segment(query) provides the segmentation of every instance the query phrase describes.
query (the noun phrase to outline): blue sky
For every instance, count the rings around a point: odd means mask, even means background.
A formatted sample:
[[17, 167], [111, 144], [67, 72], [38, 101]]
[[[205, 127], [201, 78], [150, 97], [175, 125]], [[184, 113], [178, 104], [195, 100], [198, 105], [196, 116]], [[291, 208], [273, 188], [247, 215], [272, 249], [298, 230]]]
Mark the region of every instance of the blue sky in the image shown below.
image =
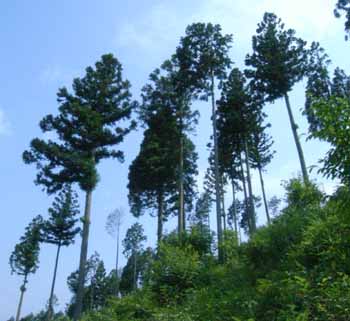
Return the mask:
[[[326, 49], [333, 61], [333, 67], [339, 66], [350, 73], [350, 43], [344, 42], [343, 21], [334, 18], [332, 12], [335, 1], [323, 0], [198, 0], [186, 1], [154, 0], [142, 1], [88, 0], [35, 1], [3, 0], [0, 4], [1, 19], [0, 24], [0, 147], [2, 152], [0, 162], [0, 209], [2, 217], [2, 227], [0, 235], [0, 320], [6, 320], [15, 313], [19, 294], [20, 278], [10, 274], [8, 258], [25, 227], [34, 215], [41, 214], [45, 216], [52, 199], [33, 184], [35, 173], [34, 167], [24, 165], [20, 156], [33, 137], [42, 136], [37, 124], [43, 116], [57, 111], [56, 92], [61, 85], [70, 86], [72, 78], [82, 74], [85, 67], [94, 63], [102, 54], [110, 52], [116, 55], [124, 67], [124, 76], [132, 82], [134, 98], [138, 99], [141, 86], [147, 81], [148, 74], [172, 54], [187, 24], [198, 21], [220, 23], [225, 33], [233, 33], [234, 39], [231, 56], [237, 67], [243, 67], [244, 56], [250, 51], [251, 37], [264, 12], [271, 11], [280, 16], [288, 26], [297, 30], [298, 35], [308, 41], [317, 40]], [[104, 229], [106, 218], [110, 211], [122, 205], [128, 214], [127, 194], [127, 178], [128, 166], [137, 153], [142, 137], [142, 130], [131, 134], [122, 145], [126, 158], [124, 165], [113, 161], [106, 161], [99, 167], [101, 180], [93, 196], [92, 221], [89, 253], [99, 252], [109, 270], [114, 266], [115, 248], [113, 239], [108, 236]], [[268, 196], [284, 194], [280, 182], [298, 174], [299, 166], [284, 104], [282, 100], [266, 107], [277, 153], [265, 176]], [[23, 315], [32, 311], [36, 312], [43, 308], [48, 298], [54, 260], [55, 248], [44, 244], [40, 256], [40, 267], [36, 274], [30, 278], [23, 306]], [[307, 166], [314, 165], [327, 149], [325, 144], [317, 142], [305, 142], [307, 125], [300, 111], [304, 103], [304, 83], [299, 83], [291, 93], [291, 102], [300, 130]], [[71, 296], [66, 285], [67, 275], [78, 267], [80, 239], [76, 244], [63, 249], [59, 268], [56, 294], [62, 308]], [[205, 146], [210, 136], [210, 107], [205, 103], [195, 103], [193, 107], [200, 111], [201, 117], [194, 140], [200, 156], [198, 164], [200, 172], [198, 181], [201, 186], [208, 153]], [[155, 241], [156, 218], [145, 217], [141, 219], [149, 238], [150, 245]], [[320, 185], [326, 192], [331, 192], [336, 183], [317, 178]], [[134, 219], [127, 214], [122, 233], [130, 226]], [[255, 191], [259, 194], [258, 175], [254, 172]], [[171, 230], [174, 222], [168, 222], [166, 229]], [[258, 221], [263, 225], [264, 221], [262, 214]], [[227, 204], [231, 201], [228, 195]]]

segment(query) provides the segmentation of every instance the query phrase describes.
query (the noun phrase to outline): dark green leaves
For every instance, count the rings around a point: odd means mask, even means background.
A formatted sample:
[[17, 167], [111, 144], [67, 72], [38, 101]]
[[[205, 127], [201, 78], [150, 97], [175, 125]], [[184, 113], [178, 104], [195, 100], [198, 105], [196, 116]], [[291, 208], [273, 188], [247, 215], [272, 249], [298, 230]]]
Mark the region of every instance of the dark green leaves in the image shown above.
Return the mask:
[[42, 227], [43, 221], [41, 216], [39, 215], [32, 220], [30, 224], [26, 227], [25, 234], [20, 238], [20, 242], [16, 245], [14, 250], [11, 255], [9, 263], [10, 263], [12, 273], [26, 276], [31, 273], [35, 273], [38, 267], [39, 259], [40, 243], [42, 239]]
[[246, 71], [247, 77], [252, 79], [253, 86], [260, 92], [263, 93], [267, 101], [273, 101], [281, 97], [292, 89], [293, 85], [303, 78], [307, 69], [307, 57], [306, 42], [295, 36], [295, 31], [291, 29], [286, 29], [281, 20], [274, 13], [265, 13], [262, 22], [258, 24], [257, 33], [252, 39], [253, 53], [246, 56], [246, 66], [253, 68]]
[[122, 243], [123, 243], [124, 248], [123, 253], [128, 257], [135, 253], [139, 253], [142, 250], [144, 241], [148, 240], [147, 239], [147, 238], [144, 234], [144, 230], [141, 224], [137, 223], [135, 223], [128, 229], [125, 238]]
[[[350, 1], [348, 0], [338, 0], [338, 1], [334, 10], [334, 14], [336, 18], [340, 18], [342, 14], [342, 12], [345, 13], [346, 20], [344, 24], [345, 31], [348, 33], [350, 32]], [[348, 35], [345, 36], [346, 40], [348, 40]]]
[[36, 163], [38, 171], [36, 183], [44, 186], [49, 194], [61, 189], [65, 183], [78, 183], [82, 189], [86, 191], [94, 189], [98, 181], [98, 175], [95, 167], [103, 158], [116, 158], [122, 162], [123, 154], [121, 150], [116, 150], [112, 147], [122, 142], [124, 138], [136, 125], [133, 121], [129, 124], [124, 122], [130, 118], [132, 110], [135, 106], [135, 102], [131, 102], [130, 83], [122, 78], [122, 67], [118, 60], [110, 54], [104, 55], [93, 67], [87, 67], [84, 78], [76, 78], [73, 83], [73, 93], [62, 87], [58, 92], [59, 112], [58, 116], [48, 115], [39, 123], [43, 132], [53, 132], [56, 136], [55, 140], [46, 140], [37, 138], [31, 141], [30, 150], [23, 152], [23, 158], [26, 164]]
[[43, 227], [44, 242], [60, 245], [67, 246], [73, 243], [76, 235], [81, 229], [75, 226], [79, 219], [76, 217], [79, 213], [79, 209], [77, 197], [77, 194], [73, 192], [70, 186], [66, 186], [63, 191], [60, 192], [53, 202], [52, 207], [48, 210], [50, 215], [48, 220], [44, 222]]
[[185, 37], [181, 38], [180, 45], [177, 49], [176, 54], [178, 58], [180, 70], [187, 79], [187, 84], [194, 92], [203, 93], [205, 98], [211, 94], [211, 82], [213, 76], [221, 81], [226, 78], [226, 70], [231, 66], [231, 60], [228, 55], [232, 40], [232, 35], [222, 35], [220, 25], [207, 24], [203, 23], [195, 23], [187, 27]]

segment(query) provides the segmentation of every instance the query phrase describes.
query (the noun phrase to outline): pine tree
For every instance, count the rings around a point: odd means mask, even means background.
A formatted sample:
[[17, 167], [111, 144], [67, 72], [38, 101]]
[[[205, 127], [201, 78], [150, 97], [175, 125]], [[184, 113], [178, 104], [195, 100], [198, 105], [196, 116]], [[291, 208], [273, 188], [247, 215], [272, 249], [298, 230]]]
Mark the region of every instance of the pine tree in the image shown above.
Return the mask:
[[21, 293], [16, 315], [16, 321], [19, 321], [20, 317], [24, 294], [26, 290], [26, 286], [28, 282], [28, 276], [36, 272], [39, 262], [40, 243], [42, 240], [42, 227], [43, 221], [41, 216], [39, 215], [32, 220], [30, 224], [26, 227], [24, 235], [20, 238], [20, 242], [16, 244], [15, 248], [10, 257], [9, 264], [10, 262], [11, 272], [23, 276], [23, 283], [20, 289]]
[[192, 149], [194, 153], [194, 146], [189, 139], [188, 134], [194, 131], [194, 126], [197, 122], [198, 112], [191, 112], [191, 102], [193, 95], [186, 78], [179, 66], [179, 61], [177, 55], [173, 55], [171, 59], [164, 62], [160, 69], [156, 69], [150, 76], [151, 83], [143, 87], [142, 99], [143, 99], [140, 110], [141, 119], [146, 127], [152, 117], [164, 107], [171, 109], [175, 121], [174, 125], [176, 125], [178, 134], [176, 145], [172, 146], [178, 146], [177, 161], [178, 198], [176, 202], [178, 209], [178, 232], [180, 236], [185, 230], [186, 216], [186, 212], [190, 210], [194, 192], [193, 185], [188, 182], [189, 177], [193, 182], [193, 178], [187, 174], [195, 168], [195, 163], [188, 163], [187, 151]]
[[209, 191], [205, 190], [199, 197], [196, 202], [195, 209], [193, 214], [191, 217], [191, 221], [192, 225], [207, 226], [209, 229], [210, 223], [210, 212], [212, 204], [212, 199]]
[[246, 75], [252, 79], [252, 84], [257, 92], [263, 94], [266, 101], [271, 102], [283, 97], [285, 101], [294, 138], [298, 153], [303, 179], [306, 184], [309, 180], [303, 152], [297, 131], [298, 126], [295, 122], [291, 107], [288, 93], [292, 90], [293, 86], [298, 82], [306, 75], [308, 70], [307, 65], [309, 52], [306, 48], [306, 42], [295, 36], [295, 31], [291, 29], [286, 30], [284, 25], [281, 20], [273, 13], [265, 13], [262, 22], [258, 24], [257, 35], [253, 36], [252, 46], [254, 52], [246, 57], [246, 65], [253, 68], [246, 71]]
[[[222, 35], [220, 25], [207, 24], [203, 23], [195, 23], [187, 27], [186, 34], [180, 41], [180, 45], [177, 49], [177, 54], [179, 61], [179, 65], [183, 75], [188, 79], [187, 83], [189, 87], [199, 94], [203, 94], [202, 98], [206, 100], [211, 97], [213, 132], [215, 163], [215, 179], [216, 201], [217, 231], [219, 245], [222, 241], [222, 228], [221, 219], [222, 211], [220, 199], [219, 157], [217, 140], [216, 111], [215, 91], [216, 87], [216, 81], [221, 82], [226, 76], [226, 69], [230, 66], [231, 61], [228, 55], [232, 40], [232, 35]], [[222, 262], [223, 256], [219, 249], [219, 258]]]
[[319, 44], [314, 42], [311, 46], [308, 65], [309, 63], [308, 77], [306, 89], [306, 93], [305, 108], [303, 113], [306, 115], [309, 125], [309, 131], [311, 132], [317, 129], [318, 125], [318, 121], [315, 116], [312, 110], [311, 106], [313, 97], [319, 97], [328, 98], [331, 94], [330, 90], [331, 82], [329, 74], [328, 67], [330, 63], [328, 56], [325, 52], [323, 48], [321, 48]]
[[257, 169], [259, 173], [260, 182], [265, 210], [267, 222], [269, 225], [271, 222], [271, 218], [269, 213], [269, 209], [266, 195], [265, 186], [263, 176], [263, 171], [266, 166], [270, 163], [274, 155], [275, 151], [271, 150], [273, 143], [272, 138], [267, 134], [266, 129], [270, 127], [270, 124], [264, 125], [262, 122], [261, 116], [257, 121], [256, 125], [252, 134], [251, 140], [252, 140], [249, 158], [253, 168]]
[[[218, 103], [218, 138], [220, 149], [222, 152], [222, 163], [223, 171], [227, 173], [232, 181], [234, 191], [235, 189], [235, 179], [241, 179], [245, 198], [245, 205], [247, 212], [247, 219], [250, 235], [256, 230], [255, 212], [250, 171], [250, 152], [252, 145], [251, 137], [256, 130], [257, 118], [261, 117], [261, 106], [259, 101], [250, 89], [242, 72], [238, 69], [234, 68], [229, 75], [228, 79], [224, 82], [223, 86], [222, 95]], [[247, 177], [245, 177], [244, 165], [246, 169]], [[247, 182], [248, 188], [246, 187]]]
[[[163, 230], [163, 224], [171, 214], [176, 213], [179, 207], [178, 188], [177, 184], [179, 175], [178, 169], [179, 151], [177, 148], [180, 136], [174, 104], [171, 98], [173, 94], [167, 87], [167, 79], [155, 81], [155, 86], [147, 85], [143, 91], [143, 102], [140, 109], [140, 117], [146, 127], [139, 154], [132, 163], [129, 170], [129, 201], [133, 215], [137, 217], [143, 214], [146, 209], [156, 210], [158, 221], [157, 235], [158, 243], [161, 241]], [[197, 156], [194, 150], [194, 145], [185, 134], [181, 134], [183, 142], [183, 170], [182, 177], [184, 192], [184, 204], [187, 210], [191, 210], [195, 192], [194, 188], [195, 184], [194, 177], [197, 172], [196, 162]], [[150, 78], [155, 79], [159, 76], [155, 71]], [[184, 227], [184, 222], [181, 221], [181, 226]]]
[[80, 187], [86, 194], [85, 210], [84, 214], [79, 274], [79, 284], [74, 321], [78, 320], [81, 314], [84, 286], [84, 270], [87, 256], [91, 209], [92, 193], [98, 182], [97, 166], [101, 160], [108, 158], [115, 158], [122, 162], [124, 152], [112, 148], [122, 142], [124, 138], [135, 126], [134, 122], [128, 123], [134, 104], [131, 100], [130, 83], [122, 78], [122, 66], [112, 54], [102, 55], [102, 59], [95, 64], [95, 68], [88, 66], [84, 78], [76, 78], [73, 82], [73, 93], [62, 87], [58, 92], [59, 112], [58, 116], [48, 115], [39, 123], [43, 132], [54, 132], [57, 136], [57, 140], [47, 140], [36, 138], [32, 140], [30, 150], [24, 152], [23, 157], [26, 164], [35, 163], [39, 171], [35, 182], [45, 187], [48, 193], [52, 193], [61, 189], [64, 184], [78, 183]]
[[143, 244], [148, 238], [144, 235], [144, 231], [142, 225], [138, 223], [135, 223], [128, 229], [125, 237], [123, 243], [124, 249], [122, 254], [126, 255], [129, 259], [132, 255], [134, 260], [133, 265], [133, 289], [136, 290], [137, 288], [137, 256], [142, 252], [143, 248]]
[[77, 197], [77, 194], [73, 192], [71, 186], [68, 185], [60, 192], [53, 202], [52, 207], [48, 209], [49, 215], [49, 219], [44, 222], [43, 227], [43, 241], [57, 246], [57, 250], [52, 284], [50, 294], [48, 306], [47, 320], [51, 319], [53, 312], [53, 305], [52, 307], [58, 265], [60, 252], [62, 246], [68, 246], [74, 243], [75, 235], [80, 232], [80, 228], [75, 226], [78, 220], [76, 217], [79, 213], [79, 209]]
[[194, 131], [194, 127], [197, 123], [198, 119], [198, 111], [191, 111], [191, 102], [194, 96], [187, 78], [180, 67], [180, 63], [178, 55], [174, 54], [171, 59], [163, 63], [162, 67], [166, 72], [166, 76], [170, 83], [172, 88], [168, 88], [173, 91], [174, 101], [173, 107], [175, 112], [174, 115], [176, 117], [179, 136], [179, 159], [178, 170], [179, 192], [178, 206], [179, 210], [178, 217], [178, 232], [180, 236], [186, 231], [186, 212], [191, 211], [191, 208], [186, 208], [188, 204], [192, 205], [191, 199], [193, 199], [194, 192], [192, 187], [193, 185], [185, 182], [190, 176], [185, 174], [191, 170], [185, 165], [194, 165], [192, 164], [186, 164], [185, 153], [186, 147], [194, 150], [195, 148], [187, 145], [191, 143], [188, 137], [188, 134]]

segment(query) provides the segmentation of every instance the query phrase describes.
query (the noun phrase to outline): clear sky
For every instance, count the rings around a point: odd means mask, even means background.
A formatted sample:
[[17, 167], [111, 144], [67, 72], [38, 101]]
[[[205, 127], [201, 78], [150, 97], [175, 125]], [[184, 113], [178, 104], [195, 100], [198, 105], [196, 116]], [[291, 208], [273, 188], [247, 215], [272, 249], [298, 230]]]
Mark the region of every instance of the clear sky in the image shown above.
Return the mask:
[[[274, 12], [282, 18], [288, 27], [296, 29], [298, 35], [308, 41], [319, 41], [333, 59], [333, 67], [339, 66], [350, 73], [350, 43], [344, 41], [343, 21], [333, 18], [334, 0], [146, 0], [117, 1], [113, 0], [38, 0], [34, 1], [2, 0], [0, 4], [0, 151], [0, 209], [2, 220], [0, 236], [0, 320], [6, 320], [15, 313], [19, 295], [20, 277], [11, 274], [8, 263], [9, 255], [31, 218], [39, 213], [45, 216], [52, 199], [33, 184], [36, 168], [22, 164], [21, 153], [27, 148], [31, 138], [42, 135], [37, 124], [43, 116], [57, 111], [56, 92], [61, 85], [69, 86], [73, 78], [82, 74], [86, 66], [91, 65], [105, 53], [114, 53], [124, 66], [124, 76], [131, 81], [135, 100], [139, 98], [140, 89], [147, 80], [148, 74], [172, 54], [187, 25], [197, 21], [220, 23], [225, 33], [233, 33], [234, 39], [231, 56], [237, 67], [243, 67], [244, 57], [250, 50], [251, 38], [265, 11]], [[128, 166], [137, 153], [143, 132], [139, 130], [128, 137], [122, 145], [127, 160], [122, 165], [114, 161], [106, 161], [99, 167], [101, 180], [93, 196], [92, 221], [89, 253], [99, 252], [109, 270], [113, 267], [115, 256], [114, 241], [106, 234], [104, 227], [107, 214], [116, 207], [121, 206], [128, 212], [127, 195], [127, 180]], [[284, 195], [280, 182], [298, 174], [299, 164], [284, 104], [282, 100], [265, 108], [272, 126], [271, 133], [275, 141], [276, 156], [265, 174], [267, 195]], [[43, 308], [48, 298], [53, 269], [55, 248], [44, 244], [40, 256], [40, 267], [36, 274], [30, 277], [23, 307], [23, 313], [36, 312]], [[300, 130], [307, 166], [315, 165], [328, 147], [318, 142], [305, 142], [307, 125], [300, 111], [304, 103], [304, 83], [299, 83], [291, 95], [291, 102]], [[66, 285], [67, 275], [78, 267], [80, 242], [78, 238], [76, 244], [63, 249], [59, 268], [56, 294], [62, 309], [71, 297]], [[205, 103], [196, 103], [193, 107], [199, 109], [201, 116], [194, 140], [200, 157], [198, 164], [200, 172], [198, 180], [200, 186], [207, 164], [208, 153], [205, 146], [211, 133], [210, 120], [210, 107]], [[154, 244], [156, 225], [155, 218], [145, 217], [141, 219], [149, 238], [149, 243]], [[317, 178], [322, 188], [330, 193], [335, 183]], [[122, 236], [134, 220], [128, 213], [123, 226]], [[172, 229], [173, 221], [165, 225], [168, 231]], [[259, 224], [264, 224], [262, 212], [259, 218]], [[260, 194], [259, 185], [255, 184], [255, 192]], [[254, 183], [259, 177], [254, 173]], [[227, 204], [231, 201], [228, 195]]]

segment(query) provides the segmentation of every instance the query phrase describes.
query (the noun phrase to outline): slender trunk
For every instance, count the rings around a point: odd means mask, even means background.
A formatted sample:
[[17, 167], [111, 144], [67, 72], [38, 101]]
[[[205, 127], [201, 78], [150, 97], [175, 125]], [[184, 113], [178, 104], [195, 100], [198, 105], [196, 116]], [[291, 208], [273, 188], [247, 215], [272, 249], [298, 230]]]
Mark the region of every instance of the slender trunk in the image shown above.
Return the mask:
[[[94, 303], [94, 289], [95, 285], [92, 279], [90, 282], [90, 311], [94, 310], [93, 309]], [[95, 273], [96, 275], [96, 270]]]
[[265, 190], [264, 182], [262, 174], [262, 170], [260, 164], [259, 164], [258, 168], [260, 180], [262, 192], [264, 204], [268, 226], [271, 222], [269, 212], [267, 201]]
[[289, 117], [291, 127], [293, 134], [294, 139], [298, 154], [302, 173], [304, 182], [305, 184], [309, 183], [309, 180], [306, 165], [304, 156], [302, 148], [299, 137], [297, 131], [298, 127], [295, 122], [290, 103], [288, 94], [286, 93], [284, 96], [287, 109]]
[[19, 321], [21, 312], [22, 305], [23, 301], [24, 293], [26, 290], [26, 286], [25, 288], [27, 281], [27, 274], [25, 274], [23, 283], [21, 287], [20, 286], [20, 291], [21, 293], [16, 315], [16, 321]]
[[75, 304], [74, 315], [73, 320], [78, 321], [81, 315], [82, 311], [83, 300], [85, 289], [84, 290], [85, 276], [85, 267], [87, 258], [88, 246], [89, 231], [90, 223], [91, 211], [92, 191], [90, 190], [86, 192], [85, 211], [83, 225], [82, 239], [81, 248], [79, 270], [78, 283], [78, 287]]
[[134, 271], [133, 275], [134, 285], [134, 292], [137, 288], [137, 254], [135, 250], [134, 255]]
[[252, 232], [255, 232], [256, 228], [256, 224], [255, 211], [253, 196], [252, 186], [251, 179], [250, 171], [249, 158], [249, 151], [247, 142], [246, 139], [244, 143], [245, 145], [245, 159], [247, 171], [247, 179], [249, 195], [249, 201], [250, 213], [252, 225]]
[[119, 219], [117, 229], [117, 245], [116, 262], [116, 295], [118, 298], [119, 294], [119, 270], [118, 272], [119, 266], [119, 245], [120, 235], [119, 237], [120, 231], [120, 217]]
[[164, 207], [163, 192], [161, 191], [159, 191], [158, 196], [158, 219], [157, 238], [158, 247], [162, 239], [163, 231], [163, 222], [164, 218], [163, 217], [164, 215], [163, 210], [164, 212]]
[[222, 216], [221, 207], [220, 183], [219, 166], [219, 159], [218, 150], [217, 133], [216, 110], [215, 98], [214, 93], [215, 86], [214, 81], [214, 76], [212, 72], [211, 77], [211, 91], [212, 113], [213, 130], [214, 150], [214, 154], [215, 180], [216, 202], [216, 211], [217, 223], [218, 245], [218, 257], [220, 262], [223, 262], [222, 243], [222, 229], [221, 214]]
[[222, 215], [223, 227], [223, 231], [226, 231], [227, 230], [226, 221], [226, 216], [225, 205], [224, 194], [224, 190], [222, 182], [222, 179], [221, 182], [221, 192], [222, 198], [221, 196], [222, 202]]
[[[249, 211], [248, 195], [247, 191], [245, 174], [244, 173], [243, 162], [241, 154], [239, 154], [240, 164], [241, 173], [243, 190], [244, 194], [244, 201], [246, 210]], [[248, 217], [248, 228], [250, 232], [252, 229], [252, 225], [251, 220], [249, 214]]]
[[239, 244], [238, 228], [237, 223], [236, 203], [236, 199], [235, 190], [234, 180], [232, 178], [232, 196], [233, 198], [232, 203], [233, 211], [234, 227], [236, 235], [237, 240], [237, 244]]
[[55, 262], [53, 279], [51, 289], [49, 301], [48, 307], [47, 320], [49, 320], [52, 318], [53, 312], [53, 301], [54, 291], [56, 280], [58, 264], [60, 252], [61, 246], [60, 242], [57, 247], [56, 259]]
[[183, 127], [183, 104], [181, 100], [180, 107], [180, 156], [179, 165], [180, 163], [179, 170], [179, 204], [178, 225], [178, 232], [180, 236], [184, 231], [185, 227], [184, 228], [185, 223], [184, 210], [184, 148]]

